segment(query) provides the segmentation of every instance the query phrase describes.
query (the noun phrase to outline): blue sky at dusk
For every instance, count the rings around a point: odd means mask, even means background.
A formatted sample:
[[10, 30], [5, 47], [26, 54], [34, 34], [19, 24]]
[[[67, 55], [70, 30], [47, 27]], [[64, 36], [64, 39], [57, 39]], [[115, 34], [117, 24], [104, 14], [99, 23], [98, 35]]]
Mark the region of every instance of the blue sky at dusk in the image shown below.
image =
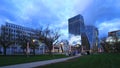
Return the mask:
[[93, 25], [97, 27], [99, 31], [99, 35], [102, 36], [107, 36], [107, 32], [120, 29], [120, 0], [0, 0], [0, 25], [3, 24], [5, 24], [6, 21], [16, 24], [28, 27], [35, 28], [40, 28], [40, 26], [46, 27], [48, 24], [52, 29], [59, 28], [60, 30], [60, 32], [65, 36], [63, 37], [67, 37], [68, 31], [68, 18], [72, 17], [78, 14], [82, 14], [84, 18], [84, 21], [86, 25]]

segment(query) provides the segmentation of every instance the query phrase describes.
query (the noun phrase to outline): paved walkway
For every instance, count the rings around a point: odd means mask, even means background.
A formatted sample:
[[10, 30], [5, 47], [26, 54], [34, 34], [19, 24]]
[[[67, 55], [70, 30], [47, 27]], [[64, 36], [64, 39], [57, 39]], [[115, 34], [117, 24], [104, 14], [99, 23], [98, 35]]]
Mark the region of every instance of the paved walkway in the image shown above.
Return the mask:
[[35, 67], [49, 64], [54, 63], [61, 62], [71, 59], [81, 56], [79, 55], [70, 57], [66, 58], [56, 59], [51, 60], [41, 61], [34, 62], [21, 64], [13, 65], [6, 66], [0, 67], [1, 68], [31, 68]]

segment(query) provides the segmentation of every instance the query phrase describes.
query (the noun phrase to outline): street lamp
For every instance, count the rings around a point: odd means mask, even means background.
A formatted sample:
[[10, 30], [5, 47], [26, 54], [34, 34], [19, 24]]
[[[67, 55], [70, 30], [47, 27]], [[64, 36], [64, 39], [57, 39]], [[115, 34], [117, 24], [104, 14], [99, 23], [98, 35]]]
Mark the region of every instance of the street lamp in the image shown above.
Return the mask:
[[34, 39], [32, 41], [33, 43], [38, 40]]
[[42, 47], [42, 52], [44, 55], [45, 51], [45, 44], [36, 39], [33, 39], [32, 41], [35, 47], [35, 45], [41, 46], [39, 48], [39, 50], [40, 52]]

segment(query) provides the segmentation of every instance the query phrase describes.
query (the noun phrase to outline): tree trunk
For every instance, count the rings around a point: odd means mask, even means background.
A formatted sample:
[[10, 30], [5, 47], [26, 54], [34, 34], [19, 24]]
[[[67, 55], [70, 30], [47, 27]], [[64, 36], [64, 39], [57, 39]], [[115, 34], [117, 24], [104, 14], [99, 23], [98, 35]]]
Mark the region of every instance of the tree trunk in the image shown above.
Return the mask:
[[4, 49], [4, 55], [6, 55], [6, 51], [7, 47], [3, 47]]
[[53, 50], [49, 49], [49, 55], [52, 55], [52, 51]]
[[22, 48], [23, 52], [23, 55], [26, 55], [26, 52], [24, 48]]
[[35, 48], [33, 48], [33, 54], [35, 57]]
[[53, 46], [48, 46], [49, 51], [49, 55], [52, 55], [52, 52]]

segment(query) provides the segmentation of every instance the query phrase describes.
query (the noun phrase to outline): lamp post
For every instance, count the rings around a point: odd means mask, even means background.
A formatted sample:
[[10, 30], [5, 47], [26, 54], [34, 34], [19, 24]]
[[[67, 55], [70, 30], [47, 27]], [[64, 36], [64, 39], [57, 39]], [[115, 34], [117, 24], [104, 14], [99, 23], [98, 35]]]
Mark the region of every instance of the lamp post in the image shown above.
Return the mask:
[[38, 40], [37, 39], [33, 39], [32, 41], [34, 45], [33, 47], [34, 49], [34, 55], [35, 53], [35, 49], [37, 45], [39, 48], [39, 52], [41, 52], [41, 49], [40, 49], [42, 46], [42, 52], [44, 55], [45, 51], [45, 44], [44, 44]]
[[32, 40], [33, 44], [33, 53], [35, 56], [35, 45], [34, 45], [36, 41], [36, 39], [34, 39]]

